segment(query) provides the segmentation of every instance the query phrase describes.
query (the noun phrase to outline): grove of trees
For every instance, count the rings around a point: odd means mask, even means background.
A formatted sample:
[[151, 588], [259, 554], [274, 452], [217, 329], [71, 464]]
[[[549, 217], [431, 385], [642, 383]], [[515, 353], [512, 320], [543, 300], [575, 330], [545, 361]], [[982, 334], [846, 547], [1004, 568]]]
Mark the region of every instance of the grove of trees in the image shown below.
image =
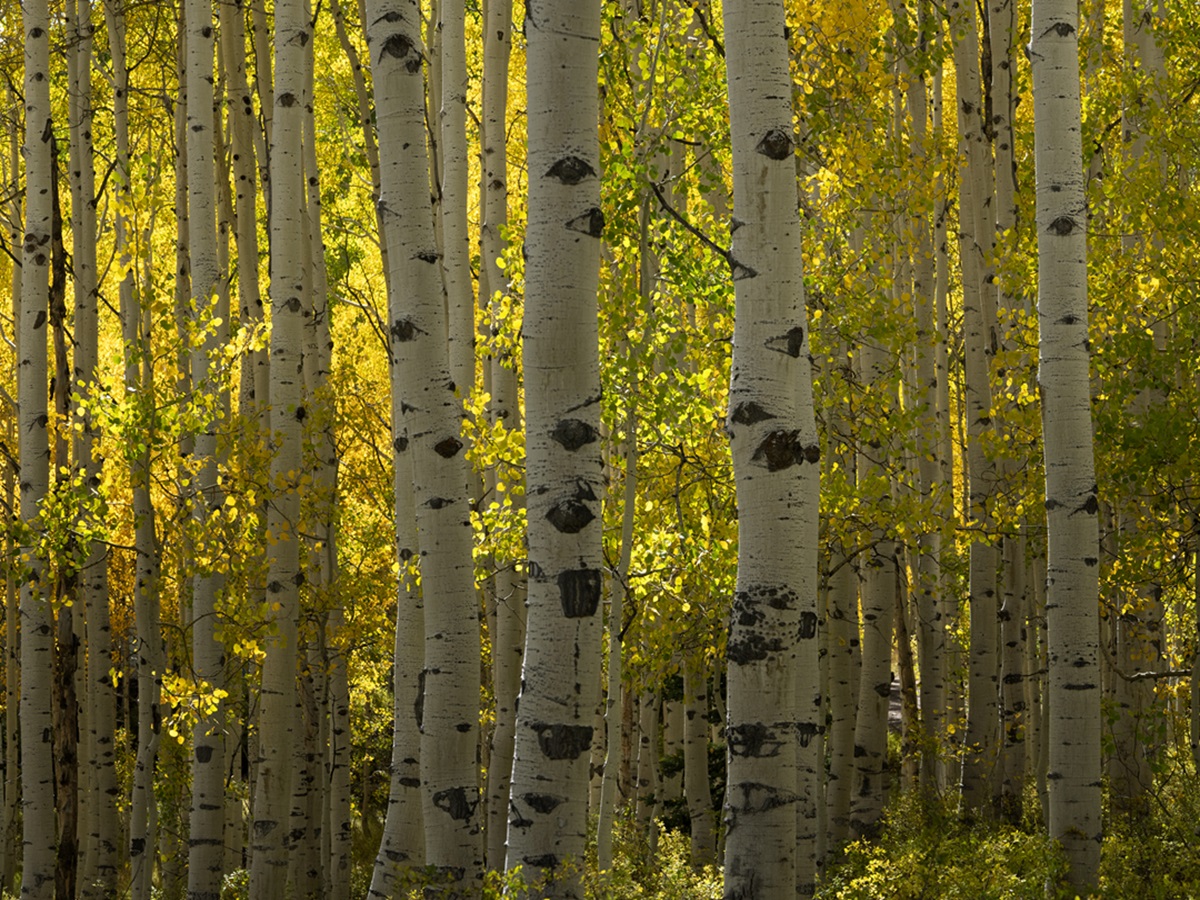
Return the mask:
[[[1, 1], [0, 271], [13, 302], [0, 313], [0, 437], [5, 502], [0, 893], [35, 900], [710, 896], [727, 898], [935, 896], [940, 843], [986, 848], [981, 863], [1036, 896], [1191, 896], [1200, 890], [1200, 376], [1195, 260], [1200, 252], [1200, 7], [1166, 0], [358, 0]], [[978, 897], [1019, 895], [992, 881]]]

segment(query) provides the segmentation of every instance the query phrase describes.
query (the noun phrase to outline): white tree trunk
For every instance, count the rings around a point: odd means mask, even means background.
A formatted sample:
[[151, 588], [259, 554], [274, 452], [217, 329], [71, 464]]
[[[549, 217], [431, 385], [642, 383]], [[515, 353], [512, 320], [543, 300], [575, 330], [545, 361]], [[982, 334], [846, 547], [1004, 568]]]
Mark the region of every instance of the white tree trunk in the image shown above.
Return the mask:
[[[990, 161], [982, 121], [978, 33], [974, 4], [961, 0], [951, 6], [957, 85], [959, 136], [967, 157], [960, 173], [960, 252], [962, 275], [965, 361], [965, 397], [962, 405], [967, 425], [967, 464], [970, 515], [976, 527], [989, 528], [988, 499], [992, 495], [995, 471], [982, 446], [985, 431], [991, 427], [992, 405], [989, 378], [989, 352], [992, 338], [990, 286], [983, 270], [994, 227], [985, 214], [993, 192]], [[970, 632], [968, 708], [962, 779], [962, 801], [965, 811], [986, 811], [991, 800], [991, 781], [997, 756], [999, 717], [999, 666], [997, 650], [997, 554], [994, 546], [982, 540], [971, 543], [969, 580]]]
[[53, 665], [53, 639], [50, 585], [43, 580], [45, 565], [35, 547], [40, 525], [40, 507], [49, 487], [49, 466], [46, 327], [48, 311], [52, 206], [52, 116], [50, 103], [49, 18], [45, 0], [32, 0], [23, 5], [25, 133], [23, 152], [26, 169], [26, 209], [22, 256], [22, 285], [19, 322], [18, 417], [20, 472], [20, 519], [29, 528], [26, 544], [19, 549], [24, 568], [20, 594], [21, 636], [21, 782], [23, 818], [22, 895], [31, 899], [54, 897], [56, 842], [51, 713], [51, 684]]
[[[600, 240], [604, 222], [599, 207], [598, 97], [596, 92], [601, 5], [593, 0], [534, 0], [526, 11], [529, 181], [524, 348], [527, 424], [527, 488], [529, 561], [528, 624], [511, 787], [507, 868], [522, 866], [529, 880], [584, 859], [588, 798], [588, 765], [599, 696], [602, 572], [600, 499], [603, 489], [599, 436], [600, 394], [597, 315]], [[551, 898], [577, 897], [581, 893], [577, 874], [556, 881], [549, 889]]]
[[1050, 836], [1063, 844], [1069, 865], [1071, 885], [1082, 894], [1095, 887], [1098, 876], [1101, 837], [1100, 680], [1098, 653], [1098, 506], [1093, 461], [1088, 362], [1086, 204], [1081, 142], [1077, 8], [1071, 0], [1034, 0], [1031, 36], [1037, 185], [1039, 383], [1041, 387], [1048, 529], [1047, 615], [1050, 721], [1048, 773]]
[[390, 296], [394, 404], [400, 404], [402, 430], [395, 437], [411, 453], [422, 589], [425, 603], [425, 654], [421, 754], [427, 864], [435, 867], [461, 891], [474, 891], [483, 867], [477, 770], [479, 629], [472, 560], [468, 473], [460, 431], [461, 408], [448, 367], [445, 315], [431, 218], [428, 214], [419, 10], [410, 0], [389, 0], [368, 6], [368, 35], [376, 86], [381, 167], [381, 208], [384, 212], [393, 285], [405, 287]]
[[[193, 346], [191, 365], [193, 388], [211, 397], [213, 414], [195, 437], [199, 465], [193, 514], [203, 529], [212, 515], [222, 516], [222, 497], [217, 485], [216, 412], [220, 409], [219, 388], [209, 382], [209, 358], [222, 344], [214, 321], [218, 316], [216, 295], [221, 274], [218, 264], [214, 156], [213, 14], [209, 0], [188, 0], [186, 5], [188, 118], [187, 137], [189, 208], [189, 253], [191, 274]], [[198, 715], [192, 732], [192, 787], [188, 871], [188, 900], [219, 900], [224, 860], [224, 760], [223, 711], [219, 701], [209, 714]], [[223, 649], [215, 638], [216, 599], [224, 580], [223, 573], [204, 567], [193, 577], [192, 618], [188, 629], [192, 638], [192, 662], [199, 691], [207, 693], [223, 687]]]
[[301, 424], [307, 415], [304, 395], [302, 351], [305, 313], [310, 309], [310, 249], [304, 242], [306, 216], [302, 155], [303, 125], [307, 87], [305, 71], [311, 28], [302, 0], [284, 0], [275, 9], [275, 58], [276, 74], [270, 168], [272, 203], [270, 215], [271, 255], [270, 427], [276, 438], [269, 472], [274, 496], [268, 508], [267, 531], [268, 556], [267, 595], [273, 631], [264, 642], [265, 657], [261, 677], [259, 750], [253, 812], [250, 896], [256, 900], [275, 900], [285, 896], [289, 845], [289, 813], [293, 806], [292, 748], [295, 741], [298, 637], [299, 587], [304, 579], [299, 563], [299, 487], [302, 473]]
[[817, 559], [819, 449], [813, 411], [807, 321], [801, 263], [801, 231], [796, 205], [790, 77], [783, 4], [775, 0], [725, 0], [724, 10], [734, 173], [733, 247], [729, 256], [737, 302], [728, 421], [738, 495], [739, 563], [727, 651], [728, 685], [725, 896], [744, 900], [813, 894], [815, 878], [820, 715]]
[[709, 731], [707, 679], [703, 667], [697, 659], [687, 659], [684, 663], [684, 739], [684, 792], [690, 820], [690, 861], [695, 867], [716, 863], [715, 825], [708, 762]]
[[475, 337], [474, 302], [469, 254], [468, 215], [468, 152], [466, 136], [466, 114], [468, 82], [465, 42], [465, 17], [464, 0], [441, 0], [439, 7], [440, 19], [438, 49], [440, 55], [441, 103], [439, 118], [442, 169], [440, 200], [441, 224], [444, 252], [441, 264], [446, 300], [450, 376], [461, 396], [467, 397], [473, 389], [475, 374], [474, 341]]

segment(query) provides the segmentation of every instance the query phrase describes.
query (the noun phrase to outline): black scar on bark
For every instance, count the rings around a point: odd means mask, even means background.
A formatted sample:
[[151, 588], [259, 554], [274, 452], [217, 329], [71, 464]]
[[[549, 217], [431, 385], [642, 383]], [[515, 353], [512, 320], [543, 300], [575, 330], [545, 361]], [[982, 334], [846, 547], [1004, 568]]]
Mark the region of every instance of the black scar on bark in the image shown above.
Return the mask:
[[256, 820], [253, 824], [253, 829], [255, 837], [262, 838], [274, 831], [279, 825], [278, 821], [266, 820]]
[[455, 726], [455, 730], [461, 733], [466, 733], [470, 731], [473, 726], [469, 723], [464, 722], [459, 724]]
[[[752, 462], [765, 465], [769, 472], [780, 471], [798, 463], [811, 460], [813, 450], [815, 446], [805, 447], [801, 444], [799, 431], [786, 431], [780, 430], [771, 432], [764, 438], [752, 456]], [[815, 448], [819, 458], [819, 448]]]
[[423, 725], [423, 712], [424, 692], [426, 677], [426, 672], [423, 670], [418, 673], [418, 688], [414, 704], [414, 717], [419, 730]]
[[801, 747], [808, 747], [814, 737], [820, 733], [820, 729], [818, 724], [805, 722], [797, 724], [797, 736]]
[[448, 814], [452, 819], [460, 821], [468, 820], [472, 817], [476, 803], [469, 802], [464, 788], [456, 787], [434, 793], [432, 799], [435, 806]]
[[295, 105], [297, 101], [295, 95], [289, 92], [285, 92], [278, 95], [276, 102], [277, 105], [285, 108], [289, 108]]
[[34, 329], [37, 330], [44, 326], [47, 319], [47, 314], [45, 310], [39, 310], [35, 316]]
[[886, 683], [880, 683], [875, 685], [873, 689], [880, 697], [890, 697], [890, 682]]
[[524, 818], [517, 809], [516, 805], [510, 801], [510, 812], [509, 825], [518, 828], [526, 828], [534, 824], [532, 820]]
[[551, 812], [565, 801], [565, 798], [549, 794], [537, 793], [527, 793], [521, 797], [529, 806], [537, 812], [544, 815]]
[[1052, 233], [1059, 236], [1066, 236], [1071, 234], [1076, 228], [1076, 224], [1072, 218], [1068, 216], [1060, 216], [1050, 223], [1048, 230]]
[[1003, 684], [1010, 685], [1016, 684], [1021, 682], [1024, 680], [1024, 676], [1019, 673], [1011, 673], [1003, 676], [1002, 680]]
[[439, 510], [451, 503], [450, 499], [439, 497], [432, 497], [427, 502], [428, 507], [434, 510]]
[[523, 862], [533, 867], [545, 869], [552, 869], [558, 867], [558, 857], [553, 854], [545, 854], [540, 856], [528, 857], [522, 857]]
[[399, 863], [409, 859], [409, 854], [399, 850], [388, 849], [383, 851], [390, 862]]
[[605, 219], [600, 209], [596, 207], [592, 207], [579, 216], [569, 220], [564, 224], [567, 229], [581, 233], [594, 238], [598, 238], [602, 236], [605, 223]]
[[801, 613], [800, 630], [799, 637], [802, 639], [810, 639], [816, 636], [818, 623], [818, 618], [815, 613], [806, 611]]
[[1098, 563], [1098, 558], [1094, 557], [1086, 557], [1083, 561], [1086, 567], [1095, 567]]
[[1069, 691], [1081, 691], [1094, 689], [1096, 685], [1092, 683], [1068, 683], [1063, 685], [1063, 689]]
[[1080, 320], [1077, 316], [1070, 314], [1064, 316], [1059, 320], [1059, 324], [1070, 325], [1078, 324]]
[[423, 330], [419, 328], [413, 323], [411, 319], [403, 318], [405, 319], [397, 319], [392, 325], [390, 329], [393, 337], [400, 342], [407, 342], [413, 340], [417, 334], [424, 334]]
[[[397, 59], [403, 59], [409, 55], [414, 46], [412, 41], [405, 35], [401, 34], [397, 34], [390, 37], [385, 41], [381, 49], [381, 55], [390, 56]], [[386, 18], [387, 21], [395, 21]]]
[[742, 725], [732, 726], [727, 729], [727, 741], [730, 755], [747, 758], [769, 758], [778, 756], [784, 743], [773, 728], [763, 723], [747, 723]]
[[463, 446], [462, 442], [454, 437], [448, 437], [437, 443], [434, 447], [435, 452], [440, 456], [446, 459], [454, 457]]
[[741, 280], [757, 277], [758, 273], [755, 269], [736, 260], [731, 257], [729, 261], [732, 274], [732, 278], [735, 282]]
[[573, 452], [584, 446], [597, 440], [598, 434], [596, 429], [591, 425], [579, 419], [566, 418], [559, 421], [550, 435], [552, 439], [569, 451]]
[[788, 331], [786, 335], [786, 353], [793, 358], [799, 358], [802, 349], [805, 335], [804, 328], [797, 326]]
[[213, 747], [210, 745], [200, 745], [195, 747], [195, 757], [197, 761], [202, 764], [207, 763], [211, 760], [213, 753]]
[[594, 727], [585, 725], [535, 723], [531, 727], [537, 734], [539, 746], [544, 756], [553, 760], [574, 760], [584, 753], [590, 751]]
[[594, 494], [586, 484], [580, 483], [585, 490], [578, 490], [575, 496], [564, 500], [552, 506], [545, 516], [560, 533], [571, 534], [578, 533], [596, 517], [585, 501], [595, 499]]
[[399, 779], [399, 783], [403, 786], [413, 788], [419, 788], [421, 783], [419, 778], [408, 776]]
[[398, 452], [402, 452], [406, 451], [410, 440], [406, 437], [401, 436], [396, 438], [393, 443], [394, 449]]
[[1095, 515], [1099, 510], [1098, 501], [1096, 496], [1093, 492], [1088, 498], [1082, 506], [1080, 510], [1090, 515]]
[[432, 264], [438, 262], [440, 255], [438, 252], [431, 250], [425, 250], [417, 253], [416, 258], [424, 262]]
[[296, 420], [302, 422], [306, 418], [307, 414], [306, 410], [304, 406], [298, 406], [295, 412], [295, 416]]
[[742, 802], [738, 804], [732, 804], [736, 810], [741, 810], [757, 812], [765, 812], [795, 802], [796, 798], [795, 794], [779, 790], [771, 786], [754, 782], [745, 782], [731, 786], [731, 790], [740, 792], [742, 796]]
[[1065, 38], [1070, 36], [1075, 30], [1068, 22], [1059, 22], [1050, 27], [1052, 28], [1060, 38]]
[[741, 665], [766, 659], [770, 654], [782, 651], [783, 647], [782, 641], [778, 637], [770, 638], [756, 634], [750, 634], [736, 641], [730, 641], [727, 645], [726, 657], [731, 662]]
[[756, 145], [755, 151], [773, 160], [783, 160], [788, 158], [792, 152], [793, 143], [790, 135], [781, 129], [775, 128], [766, 132]]
[[731, 416], [731, 421], [738, 424], [749, 425], [776, 418], [773, 414], [768, 413], [761, 405], [753, 401], [748, 401], [738, 404]]
[[598, 608], [601, 597], [602, 578], [599, 570], [585, 569], [573, 569], [561, 572], [557, 579], [563, 613], [566, 618], [586, 618], [594, 615]]
[[586, 161], [576, 156], [570, 155], [557, 160], [546, 173], [546, 177], [553, 177], [565, 185], [571, 186], [579, 184], [585, 179], [596, 175], [594, 168]]

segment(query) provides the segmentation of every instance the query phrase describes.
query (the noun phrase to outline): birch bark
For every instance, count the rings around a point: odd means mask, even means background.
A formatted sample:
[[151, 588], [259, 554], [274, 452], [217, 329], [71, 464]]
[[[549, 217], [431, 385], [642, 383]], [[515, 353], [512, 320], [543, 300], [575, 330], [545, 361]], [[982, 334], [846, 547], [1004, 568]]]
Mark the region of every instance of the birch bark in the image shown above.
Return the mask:
[[381, 208], [384, 212], [393, 286], [406, 286], [390, 296], [393, 403], [400, 405], [403, 433], [396, 433], [397, 448], [411, 452], [422, 588], [425, 604], [425, 655], [421, 750], [426, 861], [448, 879], [451, 893], [476, 891], [483, 867], [477, 767], [479, 634], [472, 560], [468, 473], [460, 431], [461, 408], [449, 370], [444, 310], [432, 222], [427, 211], [427, 158], [423, 123], [422, 58], [419, 9], [411, 0], [388, 0], [368, 5], [368, 37], [376, 86], [381, 168]]
[[1101, 842], [1100, 679], [1098, 652], [1098, 501], [1093, 459], [1090, 403], [1087, 290], [1087, 218], [1082, 151], [1077, 7], [1071, 0], [1034, 0], [1030, 48], [1033, 72], [1038, 253], [1039, 383], [1041, 387], [1048, 529], [1046, 601], [1050, 708], [1048, 773], [1050, 837], [1062, 843], [1068, 860], [1070, 885], [1085, 894], [1097, 883]]
[[49, 18], [46, 0], [31, 0], [23, 5], [25, 132], [23, 150], [26, 172], [26, 204], [22, 254], [22, 278], [19, 321], [18, 400], [20, 479], [20, 517], [25, 536], [19, 550], [23, 571], [20, 594], [22, 682], [20, 704], [23, 831], [22, 896], [36, 900], [54, 897], [56, 845], [51, 708], [53, 637], [50, 586], [44, 579], [45, 566], [37, 547], [42, 502], [48, 492], [50, 459], [47, 398], [48, 364], [45, 329], [48, 311], [52, 206], [51, 178], [53, 127], [50, 99]]
[[302, 156], [303, 122], [305, 116], [307, 47], [312, 35], [303, 0], [283, 0], [275, 8], [275, 84], [270, 166], [272, 205], [270, 213], [271, 255], [270, 427], [275, 436], [270, 475], [273, 498], [268, 507], [267, 532], [268, 555], [267, 598], [273, 632], [264, 645], [260, 703], [260, 730], [257, 779], [254, 797], [250, 896], [256, 900], [273, 900], [285, 896], [289, 845], [288, 824], [293, 788], [291, 748], [295, 744], [298, 640], [299, 590], [304, 578], [299, 562], [299, 488], [302, 478], [301, 422], [307, 417], [303, 387], [303, 333], [305, 313], [309, 310], [310, 248], [304, 244], [306, 214]]
[[728, 645], [728, 778], [725, 802], [725, 897], [744, 899], [812, 895], [815, 880], [820, 692], [818, 651], [817, 556], [819, 450], [813, 412], [807, 324], [801, 265], [801, 232], [796, 202], [790, 79], [783, 4], [772, 0], [725, 0], [724, 11], [734, 177], [733, 247], [730, 256], [737, 306], [728, 419], [738, 496], [739, 562]]
[[[602, 576], [600, 502], [603, 491], [599, 431], [600, 390], [596, 309], [603, 216], [600, 211], [597, 83], [600, 4], [591, 0], [536, 0], [527, 4], [528, 210], [524, 347], [527, 453], [526, 465], [529, 557], [528, 616], [522, 687], [518, 708], [509, 819], [507, 868], [522, 866], [531, 880], [569, 863], [583, 865], [588, 799], [588, 765], [599, 698]], [[550, 887], [551, 898], [582, 896], [577, 872], [558, 879]]]

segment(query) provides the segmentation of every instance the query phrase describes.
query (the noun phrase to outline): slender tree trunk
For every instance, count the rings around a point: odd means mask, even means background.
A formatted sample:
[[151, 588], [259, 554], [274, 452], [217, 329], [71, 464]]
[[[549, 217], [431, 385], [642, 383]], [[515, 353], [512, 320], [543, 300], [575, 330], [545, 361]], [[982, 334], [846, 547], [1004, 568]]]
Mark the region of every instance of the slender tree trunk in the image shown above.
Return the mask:
[[422, 590], [425, 601], [425, 659], [422, 709], [421, 780], [424, 785], [425, 859], [452, 883], [450, 893], [476, 891], [483, 865], [476, 763], [478, 740], [478, 672], [479, 634], [472, 566], [467, 467], [460, 432], [461, 409], [448, 368], [445, 318], [432, 224], [427, 214], [427, 161], [424, 137], [420, 26], [417, 6], [407, 0], [390, 0], [368, 6], [368, 34], [376, 83], [382, 191], [393, 284], [406, 287], [390, 296], [394, 404], [400, 404], [402, 433], [396, 434], [397, 448], [411, 450], [417, 528], [420, 536]]
[[467, 397], [473, 389], [475, 373], [474, 342], [474, 300], [472, 291], [467, 217], [468, 207], [468, 158], [466, 134], [466, 114], [468, 83], [465, 41], [465, 15], [464, 0], [441, 0], [438, 49], [440, 55], [441, 103], [439, 118], [442, 158], [440, 204], [444, 253], [441, 266], [446, 299], [450, 376], [462, 397]]
[[51, 707], [51, 683], [53, 671], [53, 639], [50, 589], [45, 564], [35, 546], [41, 523], [41, 505], [48, 492], [50, 454], [48, 432], [46, 330], [51, 247], [53, 138], [50, 92], [48, 12], [45, 0], [31, 0], [23, 5], [25, 133], [23, 149], [26, 171], [26, 210], [22, 252], [22, 287], [19, 321], [18, 399], [20, 478], [20, 519], [27, 529], [25, 543], [19, 550], [24, 566], [20, 595], [21, 639], [21, 766], [23, 825], [22, 895], [33, 900], [54, 897], [56, 843]]
[[[957, 83], [959, 139], [967, 154], [960, 176], [960, 252], [962, 272], [966, 387], [963, 404], [967, 430], [967, 460], [970, 516], [977, 528], [991, 529], [988, 501], [993, 491], [994, 468], [983, 450], [983, 435], [991, 425], [992, 407], [988, 362], [991, 337], [989, 328], [990, 288], [983, 270], [993, 228], [985, 214], [992, 193], [989, 157], [982, 120], [978, 32], [974, 5], [963, 0], [951, 6], [951, 27], [957, 36], [954, 45]], [[999, 704], [999, 672], [997, 629], [997, 563], [995, 547], [983, 539], [971, 543], [969, 576], [970, 628], [968, 711], [962, 779], [962, 802], [965, 813], [988, 812], [998, 745]]]
[[[503, 317], [501, 308], [508, 280], [499, 264], [505, 245], [501, 232], [508, 222], [507, 106], [509, 62], [511, 50], [511, 0], [487, 0], [484, 4], [483, 49], [481, 199], [479, 304], [489, 310], [484, 321], [489, 323], [496, 346], [490, 358], [490, 419], [510, 431], [520, 428], [515, 348], [516, 323]], [[504, 869], [516, 710], [525, 635], [525, 585], [515, 560], [496, 556], [493, 583], [496, 608], [492, 647], [496, 725], [493, 732], [488, 775], [487, 865], [492, 869]], [[503, 502], [500, 487], [520, 478], [519, 472], [490, 473], [489, 487], [496, 491], [495, 502]], [[524, 501], [519, 482], [505, 490], [515, 511]]]
[[290, 846], [289, 813], [297, 805], [293, 792], [304, 787], [302, 779], [293, 777], [291, 749], [300, 738], [296, 733], [299, 588], [304, 579], [300, 566], [300, 485], [302, 470], [301, 425], [308, 413], [304, 397], [302, 349], [304, 318], [310, 307], [310, 249], [304, 242], [306, 216], [302, 148], [307, 95], [306, 47], [313, 36], [303, 0], [286, 0], [275, 7], [275, 83], [270, 168], [271, 191], [271, 263], [270, 426], [277, 436], [269, 474], [274, 495], [267, 512], [268, 556], [267, 596], [273, 630], [264, 647], [260, 702], [260, 733], [254, 806], [250, 896], [256, 900], [275, 900], [285, 896]]
[[[600, 391], [596, 310], [603, 217], [599, 209], [598, 76], [599, 3], [570, 0], [535, 0], [526, 11], [529, 187], [524, 335], [526, 400], [528, 537], [529, 549], [528, 625], [522, 690], [519, 703], [510, 807], [507, 868], [522, 866], [530, 881], [584, 858], [588, 793], [588, 765], [599, 696], [602, 572], [600, 507], [602, 463], [599, 445]], [[582, 895], [577, 873], [560, 877], [548, 889], [552, 898], [573, 898]]]
[[695, 866], [714, 864], [716, 860], [716, 847], [713, 802], [708, 766], [709, 727], [708, 714], [708, 685], [702, 665], [696, 659], [688, 658], [683, 662], [684, 692], [684, 791], [690, 822], [690, 861]]
[[1030, 50], [1033, 67], [1037, 201], [1039, 328], [1039, 382], [1041, 386], [1048, 528], [1047, 618], [1050, 718], [1048, 775], [1050, 836], [1064, 845], [1072, 886], [1082, 894], [1095, 887], [1099, 872], [1101, 828], [1100, 745], [1100, 679], [1098, 653], [1098, 506], [1093, 461], [1088, 365], [1086, 204], [1081, 145], [1077, 8], [1070, 0], [1034, 0]]
[[812, 895], [815, 881], [820, 694], [818, 649], [817, 556], [819, 451], [813, 413], [807, 325], [801, 267], [801, 230], [795, 203], [795, 165], [784, 5], [773, 0], [725, 0], [724, 11], [734, 174], [734, 243], [729, 257], [737, 302], [728, 422], [738, 494], [739, 563], [728, 645], [728, 776], [725, 803], [725, 896], [746, 899]]
[[623, 626], [634, 535], [637, 483], [637, 421], [635, 408], [631, 403], [626, 423], [625, 466], [620, 554], [616, 582], [612, 585], [608, 626], [608, 655], [606, 696], [604, 705], [605, 739], [606, 749], [597, 818], [597, 866], [600, 871], [612, 870], [613, 864], [613, 847], [621, 751], [621, 707], [623, 672]]
[[[223, 498], [217, 482], [217, 433], [221, 389], [209, 380], [209, 359], [222, 346], [216, 297], [221, 279], [217, 249], [214, 143], [214, 53], [215, 35], [212, 9], [208, 0], [188, 0], [185, 9], [187, 36], [187, 123], [189, 251], [192, 293], [191, 308], [192, 351], [191, 368], [193, 389], [211, 397], [213, 413], [195, 436], [195, 452], [199, 467], [192, 512], [203, 534], [223, 511]], [[214, 699], [201, 705], [192, 733], [192, 787], [187, 890], [189, 900], [219, 900], [224, 862], [224, 707], [215, 691], [223, 689], [223, 649], [216, 638], [216, 600], [225, 579], [219, 567], [201, 567], [193, 579], [191, 623], [192, 663], [199, 692]]]

